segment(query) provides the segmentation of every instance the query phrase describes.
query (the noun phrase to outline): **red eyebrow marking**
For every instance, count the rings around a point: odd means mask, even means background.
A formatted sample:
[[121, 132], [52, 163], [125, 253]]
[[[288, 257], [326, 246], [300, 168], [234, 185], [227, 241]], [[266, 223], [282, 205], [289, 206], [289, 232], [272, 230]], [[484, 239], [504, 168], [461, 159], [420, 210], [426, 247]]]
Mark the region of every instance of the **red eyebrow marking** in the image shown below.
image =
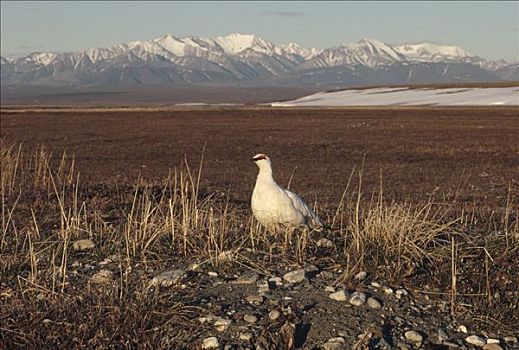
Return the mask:
[[267, 159], [267, 156], [265, 155], [259, 155], [253, 158], [254, 161], [260, 160]]

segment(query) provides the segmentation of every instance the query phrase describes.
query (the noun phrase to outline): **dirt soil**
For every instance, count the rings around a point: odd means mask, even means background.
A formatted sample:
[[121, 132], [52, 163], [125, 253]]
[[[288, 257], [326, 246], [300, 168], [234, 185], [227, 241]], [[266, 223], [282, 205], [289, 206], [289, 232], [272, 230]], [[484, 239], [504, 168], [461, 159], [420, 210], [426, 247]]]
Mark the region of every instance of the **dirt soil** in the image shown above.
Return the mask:
[[239, 201], [247, 202], [254, 184], [256, 168], [250, 160], [255, 153], [266, 153], [271, 157], [278, 183], [287, 184], [292, 174], [292, 187], [305, 196], [322, 203], [335, 205], [347, 183], [352, 170], [363, 168], [364, 189], [377, 189], [382, 178], [385, 195], [390, 199], [423, 198], [434, 192], [457, 195], [459, 201], [471, 206], [493, 209], [504, 204], [509, 186], [517, 192], [519, 164], [519, 128], [517, 108], [428, 108], [290, 109], [252, 108], [187, 108], [162, 111], [89, 112], [84, 110], [62, 113], [9, 113], [4, 109], [1, 118], [1, 137], [6, 141], [21, 141], [30, 146], [43, 144], [56, 154], [66, 151], [75, 154], [82, 181], [133, 182], [139, 174], [151, 179], [163, 177], [186, 158], [195, 169], [203, 153], [203, 187], [228, 192]]

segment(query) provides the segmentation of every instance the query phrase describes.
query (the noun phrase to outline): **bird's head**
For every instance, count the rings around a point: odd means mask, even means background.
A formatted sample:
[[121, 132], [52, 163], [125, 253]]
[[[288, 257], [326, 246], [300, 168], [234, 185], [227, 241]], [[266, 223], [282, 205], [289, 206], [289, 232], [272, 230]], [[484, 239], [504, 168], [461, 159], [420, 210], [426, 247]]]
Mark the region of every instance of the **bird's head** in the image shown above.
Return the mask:
[[260, 153], [252, 157], [252, 160], [260, 169], [266, 167], [270, 167], [271, 163], [271, 161], [269, 157], [266, 154]]

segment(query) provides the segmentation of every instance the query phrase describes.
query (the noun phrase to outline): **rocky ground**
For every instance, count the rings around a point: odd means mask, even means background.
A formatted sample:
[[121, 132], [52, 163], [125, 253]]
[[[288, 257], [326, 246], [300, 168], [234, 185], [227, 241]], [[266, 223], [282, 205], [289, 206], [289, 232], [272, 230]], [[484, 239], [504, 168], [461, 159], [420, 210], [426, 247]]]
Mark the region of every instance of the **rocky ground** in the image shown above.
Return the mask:
[[[427, 291], [405, 286], [388, 284], [376, 276], [360, 271], [345, 282], [345, 272], [339, 267], [327, 267], [310, 264], [288, 268], [241, 268], [228, 270], [226, 262], [237, 259], [229, 252], [220, 253], [220, 269], [207, 262], [194, 262], [189, 265], [164, 266], [155, 268], [138, 265], [130, 271], [124, 268], [125, 260], [113, 254], [99, 262], [94, 257], [95, 242], [87, 239], [74, 242], [73, 247], [75, 251], [68, 274], [70, 283], [69, 293], [81, 295], [86, 289], [91, 293], [111, 295], [116, 292], [125, 274], [138, 275], [147, 299], [164, 298], [171, 299], [187, 307], [184, 322], [192, 324], [189, 328], [182, 322], [161, 325], [162, 338], [157, 342], [163, 348], [222, 349], [415, 349], [519, 349], [519, 332], [511, 330], [507, 335], [495, 332], [492, 327], [477, 330], [459, 322], [455, 313], [451, 314], [452, 305], [448, 299]], [[68, 321], [59, 318], [48, 317], [40, 320], [39, 327]], [[324, 249], [333, 249], [333, 243], [322, 238], [321, 245]], [[195, 331], [182, 337], [178, 337], [178, 331], [190, 333], [190, 327]], [[5, 297], [7, 283], [2, 282]], [[189, 343], [178, 342], [184, 338]]]

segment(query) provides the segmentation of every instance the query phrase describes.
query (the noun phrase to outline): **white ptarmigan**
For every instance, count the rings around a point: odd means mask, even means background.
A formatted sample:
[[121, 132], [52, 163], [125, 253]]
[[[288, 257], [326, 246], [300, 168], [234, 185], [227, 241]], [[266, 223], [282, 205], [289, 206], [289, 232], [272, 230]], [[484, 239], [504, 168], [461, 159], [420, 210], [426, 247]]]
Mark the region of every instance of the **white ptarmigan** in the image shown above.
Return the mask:
[[257, 154], [252, 159], [258, 167], [259, 171], [251, 200], [251, 206], [254, 216], [260, 224], [274, 231], [278, 231], [283, 227], [298, 227], [303, 226], [311, 229], [322, 228], [322, 223], [318, 217], [310, 207], [296, 194], [280, 187], [274, 180], [272, 170], [270, 158], [264, 154]]

